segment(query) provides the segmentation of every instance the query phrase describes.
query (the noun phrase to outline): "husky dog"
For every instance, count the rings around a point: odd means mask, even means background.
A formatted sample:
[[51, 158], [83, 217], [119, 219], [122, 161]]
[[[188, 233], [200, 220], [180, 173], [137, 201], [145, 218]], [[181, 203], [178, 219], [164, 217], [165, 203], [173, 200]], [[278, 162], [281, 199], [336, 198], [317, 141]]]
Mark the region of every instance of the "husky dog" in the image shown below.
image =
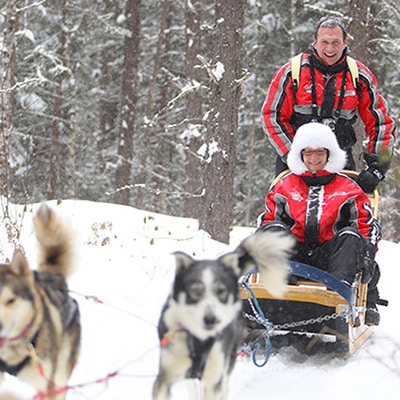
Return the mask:
[[0, 386], [5, 371], [30, 384], [38, 390], [46, 393], [46, 399], [65, 399], [65, 392], [58, 395], [56, 390], [65, 386], [77, 361], [81, 333], [79, 310], [76, 301], [69, 296], [65, 279], [72, 272], [73, 262], [72, 234], [47, 205], [41, 205], [34, 219], [35, 230], [39, 246], [39, 262], [37, 271], [31, 270], [23, 253], [17, 249], [10, 264], [0, 264]]
[[195, 260], [187, 254], [180, 252], [175, 253], [176, 261], [176, 273], [171, 293], [163, 308], [158, 326], [158, 332], [161, 343], [159, 372], [153, 387], [153, 400], [169, 400], [173, 383], [187, 379], [199, 379], [202, 385], [201, 391], [203, 400], [227, 400], [228, 383], [244, 333], [241, 318], [242, 301], [239, 296], [238, 280], [241, 275], [256, 268], [267, 290], [275, 297], [283, 293], [290, 268], [288, 264], [288, 259], [294, 243], [292, 237], [276, 232], [258, 232], [244, 240], [235, 250], [222, 256], [215, 260]]

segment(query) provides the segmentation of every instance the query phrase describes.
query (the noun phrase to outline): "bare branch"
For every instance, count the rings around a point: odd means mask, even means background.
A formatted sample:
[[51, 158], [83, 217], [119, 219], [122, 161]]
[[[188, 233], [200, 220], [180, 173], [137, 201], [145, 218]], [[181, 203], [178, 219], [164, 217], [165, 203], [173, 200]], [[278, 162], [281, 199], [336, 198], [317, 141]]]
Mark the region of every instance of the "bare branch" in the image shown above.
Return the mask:
[[114, 194], [125, 190], [136, 189], [142, 189], [154, 194], [158, 196], [162, 195], [166, 195], [174, 197], [182, 198], [187, 197], [203, 197], [205, 193], [205, 189], [203, 188], [202, 192], [197, 194], [193, 193], [185, 192], [172, 191], [156, 189], [152, 188], [147, 185], [143, 183], [142, 184], [138, 183], [138, 184], [125, 185], [125, 186], [119, 188], [114, 191], [110, 192], [106, 192], [106, 196], [110, 196]]
[[39, 6], [46, 2], [48, 0], [42, 0], [35, 3], [30, 4], [24, 7], [17, 9], [17, 13], [20, 13], [29, 9], [35, 7]]
[[209, 76], [213, 81], [216, 85], [219, 85], [218, 79], [217, 78], [213, 72], [213, 71], [210, 65], [204, 57], [200, 55], [197, 55], [196, 58], [203, 64], [206, 69]]
[[250, 78], [252, 74], [248, 71], [240, 78], [235, 80], [236, 85], [239, 86], [240, 86]]

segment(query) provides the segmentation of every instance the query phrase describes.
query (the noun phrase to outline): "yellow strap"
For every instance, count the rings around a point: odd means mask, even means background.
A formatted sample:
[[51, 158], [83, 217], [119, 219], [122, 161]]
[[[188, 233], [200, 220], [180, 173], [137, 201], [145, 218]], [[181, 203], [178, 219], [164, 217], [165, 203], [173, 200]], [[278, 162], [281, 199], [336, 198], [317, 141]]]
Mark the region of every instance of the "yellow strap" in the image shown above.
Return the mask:
[[300, 53], [292, 58], [291, 64], [292, 74], [292, 80], [297, 86], [299, 85], [299, 81], [300, 71], [301, 65], [302, 53]]
[[[301, 65], [302, 53], [300, 53], [292, 58], [291, 63], [292, 76], [292, 80], [297, 86], [299, 85], [299, 81]], [[352, 77], [354, 87], [357, 88], [357, 86], [359, 78], [358, 67], [354, 58], [347, 56], [346, 59], [347, 64]]]
[[359, 78], [358, 67], [354, 58], [347, 56], [346, 59], [348, 67], [352, 77], [354, 87], [357, 88], [357, 86]]

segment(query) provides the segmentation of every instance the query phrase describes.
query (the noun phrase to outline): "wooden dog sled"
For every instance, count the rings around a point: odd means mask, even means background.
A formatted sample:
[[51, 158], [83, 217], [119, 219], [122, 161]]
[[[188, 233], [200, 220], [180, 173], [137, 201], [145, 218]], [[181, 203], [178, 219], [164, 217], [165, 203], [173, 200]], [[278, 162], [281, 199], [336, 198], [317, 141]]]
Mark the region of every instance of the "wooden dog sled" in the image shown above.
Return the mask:
[[[322, 352], [332, 352], [344, 354], [353, 354], [374, 332], [374, 326], [370, 326], [365, 323], [367, 294], [367, 284], [361, 283], [361, 276], [357, 276], [351, 288], [328, 273], [312, 266], [296, 262], [291, 262], [291, 280], [288, 284], [286, 293], [280, 298], [272, 297], [264, 288], [257, 273], [250, 274], [242, 278], [240, 282], [240, 293], [243, 300], [249, 300], [244, 303], [244, 312], [247, 319], [247, 326], [249, 330], [248, 341], [257, 341], [266, 329], [262, 320], [266, 315], [272, 326], [268, 334], [273, 347], [292, 345], [301, 351], [310, 354]], [[377, 216], [379, 196], [377, 189], [370, 197], [375, 217]], [[356, 177], [357, 171], [343, 171], [351, 177]], [[257, 315], [257, 309], [253, 306], [255, 301], [262, 315]], [[273, 184], [288, 172], [286, 171], [275, 179]]]

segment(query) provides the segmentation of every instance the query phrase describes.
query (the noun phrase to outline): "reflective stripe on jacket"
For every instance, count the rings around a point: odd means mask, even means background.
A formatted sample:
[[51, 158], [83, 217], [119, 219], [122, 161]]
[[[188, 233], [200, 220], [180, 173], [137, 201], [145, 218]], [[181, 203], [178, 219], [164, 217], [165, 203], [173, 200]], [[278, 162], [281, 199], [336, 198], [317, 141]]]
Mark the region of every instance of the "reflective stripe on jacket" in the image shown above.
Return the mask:
[[[269, 222], [279, 220], [288, 226], [299, 242], [304, 242], [311, 238], [305, 238], [304, 232], [316, 232], [316, 244], [328, 241], [341, 229], [345, 227], [355, 227], [371, 243], [376, 245], [381, 235], [379, 224], [373, 216], [371, 205], [368, 197], [352, 179], [340, 173], [336, 174], [330, 182], [324, 185], [308, 186], [301, 176], [313, 176], [309, 171], [300, 176], [290, 173], [277, 182], [266, 196], [265, 211], [261, 220], [261, 226]], [[327, 171], [320, 171], [316, 174], [327, 174]]]
[[[361, 62], [357, 61], [359, 73], [359, 90], [354, 85], [344, 57], [339, 63], [332, 66], [333, 73], [329, 75], [314, 66], [316, 90], [316, 101], [318, 108], [318, 114], [321, 118], [321, 111], [325, 96], [324, 90], [334, 94], [332, 113], [338, 107], [344, 73], [346, 72], [345, 91], [339, 117], [343, 122], [354, 123], [357, 111], [363, 121], [368, 139], [368, 152], [378, 154], [392, 154], [395, 138], [395, 124], [392, 118], [388, 115], [386, 102], [383, 97], [379, 94], [377, 80], [373, 73]], [[283, 156], [289, 151], [292, 139], [298, 126], [311, 121], [312, 117], [312, 98], [310, 64], [310, 54], [304, 54], [302, 59], [300, 72], [299, 87], [294, 90], [291, 74], [291, 61], [285, 64], [273, 76], [262, 110], [264, 132], [279, 155]], [[325, 65], [325, 70], [331, 68]]]

